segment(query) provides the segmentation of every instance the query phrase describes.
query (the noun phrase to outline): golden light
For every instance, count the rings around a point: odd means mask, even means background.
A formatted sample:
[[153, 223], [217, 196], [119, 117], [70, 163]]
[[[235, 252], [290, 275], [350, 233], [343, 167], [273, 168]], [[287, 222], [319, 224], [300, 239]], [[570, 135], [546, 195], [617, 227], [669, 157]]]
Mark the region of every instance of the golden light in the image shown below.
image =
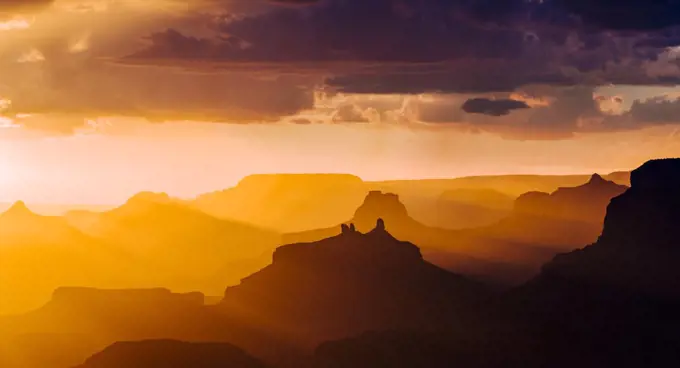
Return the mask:
[[19, 30], [26, 29], [30, 28], [33, 22], [23, 18], [14, 18], [0, 23], [0, 31], [4, 31]]
[[22, 63], [33, 63], [38, 62], [46, 60], [45, 59], [44, 55], [38, 50], [34, 48], [20, 56], [17, 60], [17, 62]]
[[88, 50], [90, 45], [90, 34], [85, 34], [85, 35], [79, 38], [72, 41], [69, 46], [69, 52], [72, 53], [79, 53], [84, 52]]

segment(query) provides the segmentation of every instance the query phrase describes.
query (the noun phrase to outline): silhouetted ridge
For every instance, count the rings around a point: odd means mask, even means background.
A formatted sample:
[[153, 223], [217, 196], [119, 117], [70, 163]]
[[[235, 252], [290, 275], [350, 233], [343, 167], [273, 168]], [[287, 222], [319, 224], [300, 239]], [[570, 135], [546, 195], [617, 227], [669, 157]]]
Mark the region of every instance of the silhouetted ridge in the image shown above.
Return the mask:
[[459, 322], [464, 310], [468, 310], [486, 296], [486, 290], [478, 284], [444, 270], [424, 261], [418, 247], [411, 243], [397, 240], [388, 233], [382, 220], [378, 220], [374, 229], [365, 234], [342, 227], [346, 230], [339, 235], [312, 243], [302, 243], [283, 246], [276, 250], [271, 265], [244, 279], [240, 285], [227, 289], [220, 308], [240, 320], [249, 322], [286, 340], [298, 341], [308, 347], [325, 339], [349, 336], [369, 330], [398, 328], [433, 328]]
[[671, 294], [680, 296], [680, 292], [673, 286], [680, 277], [680, 184], [680, 159], [652, 160], [631, 173], [633, 186], [623, 194], [613, 199], [608, 207], [602, 234], [596, 243], [582, 250], [559, 256], [545, 267], [546, 273], [581, 279], [613, 287], [663, 295]]
[[204, 295], [198, 292], [181, 294], [172, 292], [166, 289], [130, 289], [108, 290], [88, 288], [66, 287], [55, 290], [52, 298], [47, 307], [63, 306], [76, 307], [108, 306], [110, 308], [114, 308], [118, 305], [153, 305], [158, 306], [183, 304], [187, 305], [200, 306], [204, 305]]
[[680, 159], [675, 158], [671, 159], [650, 160], [635, 170], [631, 174], [631, 186], [640, 189], [664, 189], [677, 190], [680, 186]]
[[630, 247], [638, 248], [642, 251], [653, 251], [657, 248], [674, 248], [680, 250], [680, 159], [652, 160], [632, 172], [631, 177], [633, 187], [624, 194], [612, 200], [605, 221], [605, 225], [602, 236], [598, 242], [601, 246]]
[[[286, 234], [283, 241], [289, 243], [310, 242], [334, 236], [338, 234], [338, 229], [340, 229], [340, 233], [351, 230], [353, 226], [354, 230], [350, 232], [358, 231], [367, 233], [375, 228], [378, 219], [383, 219], [382, 225], [378, 225], [384, 230], [388, 230], [400, 238], [413, 241], [411, 234], [423, 234], [427, 233], [428, 227], [410, 217], [405, 205], [401, 201], [398, 195], [391, 193], [386, 193], [379, 191], [371, 191], [366, 196], [362, 204], [355, 211], [355, 213], [351, 220], [342, 225], [326, 228], [307, 231], [299, 233]], [[387, 223], [389, 227], [385, 229], [385, 223]], [[420, 244], [418, 245], [425, 246], [430, 244]]]
[[150, 340], [135, 342], [117, 342], [91, 357], [83, 364], [76, 368], [265, 368], [263, 364], [240, 349], [232, 345], [223, 343], [193, 343], [170, 340]]
[[596, 173], [592, 175], [588, 183], [589, 184], [597, 184], [606, 182], [606, 180], [600, 175]]
[[561, 362], [562, 367], [588, 366], [603, 367], [679, 366], [680, 360], [677, 349], [680, 343], [677, 313], [680, 308], [680, 225], [680, 159], [650, 161], [631, 173], [632, 187], [612, 200], [608, 208], [602, 236], [593, 244], [582, 249], [558, 256], [545, 266], [539, 276], [514, 293], [515, 308], [539, 337], [540, 344], [534, 349], [550, 355], [552, 360]]
[[628, 187], [606, 180], [598, 174], [594, 174], [587, 183], [574, 187], [561, 187], [551, 194], [540, 192], [529, 192], [522, 195], [515, 201], [515, 211], [526, 214], [544, 216], [569, 220], [592, 222], [601, 224], [606, 212], [606, 207], [611, 199], [623, 193]]
[[385, 264], [394, 261], [396, 266], [403, 262], [422, 262], [422, 256], [418, 247], [410, 243], [399, 241], [386, 231], [383, 219], [378, 219], [375, 228], [364, 235], [346, 224], [341, 225], [342, 231], [340, 235], [314, 243], [303, 243], [287, 245], [278, 248], [274, 253], [273, 262], [298, 262], [305, 261], [321, 263], [337, 264], [341, 262], [356, 263], [362, 263], [370, 267], [373, 262]]

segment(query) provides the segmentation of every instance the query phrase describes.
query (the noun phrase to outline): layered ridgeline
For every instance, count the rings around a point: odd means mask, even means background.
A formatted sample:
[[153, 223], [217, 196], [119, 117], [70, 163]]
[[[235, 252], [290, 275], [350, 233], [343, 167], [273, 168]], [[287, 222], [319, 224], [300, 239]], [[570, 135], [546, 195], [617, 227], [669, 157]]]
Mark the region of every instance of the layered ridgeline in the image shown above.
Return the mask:
[[608, 208], [602, 236], [595, 243], [579, 250], [559, 256], [545, 266], [540, 276], [516, 292], [513, 306], [545, 339], [543, 349], [550, 352], [566, 366], [619, 366], [677, 366], [680, 362], [680, 355], [677, 351], [680, 342], [677, 312], [680, 308], [680, 193], [680, 159], [652, 160], [632, 172], [631, 188], [622, 195], [613, 199]]
[[[356, 176], [337, 174], [269, 174], [249, 176], [240, 181], [235, 187], [202, 195], [190, 202], [192, 206], [216, 217], [240, 221], [275, 230], [283, 233], [300, 232], [314, 229], [331, 227], [349, 219], [369, 191], [378, 191], [398, 194], [414, 218], [429, 226], [448, 228], [461, 228], [491, 224], [506, 215], [512, 207], [512, 200], [521, 194], [531, 191], [552, 192], [558, 188], [578, 185], [587, 181], [589, 177], [582, 175], [558, 176], [522, 175], [466, 177], [451, 179], [423, 180], [406, 180], [375, 182], [363, 181]], [[606, 178], [621, 184], [628, 184], [628, 172], [608, 174]]]
[[263, 267], [270, 262], [272, 250], [281, 244], [280, 237], [277, 233], [250, 225], [216, 218], [187, 206], [163, 194], [142, 193], [133, 197], [120, 207], [102, 213], [82, 212], [71, 213], [64, 217], [37, 215], [20, 202], [0, 215], [0, 295], [0, 315], [31, 310], [45, 303], [56, 288], [64, 286], [80, 286], [104, 288], [133, 288], [166, 287], [179, 291], [201, 291], [211, 295], [221, 295], [226, 285], [236, 284], [243, 277]]
[[592, 245], [557, 257], [546, 265], [539, 276], [497, 301], [494, 307], [500, 317], [491, 328], [476, 336], [462, 338], [453, 332], [432, 333], [393, 331], [365, 334], [322, 344], [316, 351], [315, 366], [332, 368], [407, 367], [426, 366], [432, 368], [459, 366], [479, 368], [497, 368], [510, 366], [571, 368], [576, 367], [667, 367], [680, 365], [677, 312], [680, 308], [680, 226], [680, 159], [650, 161], [632, 173], [632, 188], [612, 200], [608, 207], [602, 236]]
[[137, 287], [148, 287], [161, 286], [182, 291], [198, 290], [213, 295], [221, 294], [225, 284], [235, 284], [240, 279], [269, 263], [273, 249], [281, 244], [280, 236], [275, 232], [232, 220], [219, 219], [197, 210], [163, 193], [141, 193], [132, 197], [122, 206], [103, 213], [72, 214], [67, 218], [93, 236], [102, 239], [137, 258], [147, 269], [149, 280]]
[[60, 288], [55, 291], [49, 302], [34, 311], [21, 315], [0, 318], [0, 366], [10, 368], [50, 368], [73, 367], [84, 362], [87, 357], [118, 341], [153, 339], [182, 339], [191, 340], [216, 339], [213, 329], [219, 329], [219, 319], [212, 317], [204, 305], [204, 296], [199, 293], [179, 294], [163, 289], [149, 289], [103, 290], [83, 288]]
[[594, 244], [579, 250], [559, 256], [545, 266], [541, 276], [534, 282], [538, 284], [551, 280], [568, 280], [572, 283], [586, 283], [623, 293], [646, 294], [650, 297], [675, 299], [680, 298], [680, 291], [677, 287], [680, 274], [680, 270], [677, 266], [680, 261], [680, 192], [680, 159], [652, 160], [634, 171], [631, 176], [632, 187], [622, 195], [613, 199], [609, 205], [602, 234]]
[[[346, 219], [360, 203], [366, 192], [365, 183], [357, 176], [337, 174], [273, 174], [269, 175], [254, 175], [246, 177], [232, 188], [199, 196], [192, 204], [197, 209], [219, 218], [232, 219], [284, 232], [300, 231], [333, 225]], [[322, 208], [319, 203], [325, 203]]]
[[[362, 204], [355, 209], [354, 213], [350, 220], [346, 221], [343, 225], [353, 224], [358, 231], [366, 232], [373, 229], [378, 219], [382, 219], [390, 232], [400, 239], [412, 239], [414, 234], [425, 234], [438, 229], [430, 228], [414, 219], [410, 216], [406, 207], [401, 201], [397, 194], [389, 193], [384, 193], [380, 191], [371, 191], [365, 197]], [[296, 233], [283, 234], [283, 239], [285, 243], [310, 242], [338, 235], [342, 227], [338, 224], [330, 227]], [[323, 207], [323, 201], [317, 205]]]
[[489, 295], [484, 286], [434, 266], [423, 259], [418, 247], [411, 243], [397, 240], [386, 230], [384, 221], [378, 218], [376, 227], [365, 233], [358, 231], [353, 224], [343, 225], [341, 234], [317, 242], [292, 244], [277, 249], [271, 265], [243, 280], [240, 285], [228, 288], [219, 309], [240, 321], [248, 321], [254, 329], [268, 331], [281, 340], [294, 341], [311, 346], [328, 339], [354, 335], [366, 331], [390, 329], [417, 329], [460, 328], [470, 315]]
[[516, 196], [492, 189], [484, 188], [461, 188], [457, 189], [447, 190], [437, 197], [434, 203], [428, 205], [427, 201], [408, 201], [408, 197], [403, 198], [413, 216], [431, 226], [453, 229], [460, 229], [490, 225], [506, 217], [512, 210]]
[[478, 320], [478, 311], [492, 296], [484, 286], [430, 264], [423, 260], [418, 247], [410, 243], [396, 240], [385, 230], [384, 223], [379, 222], [376, 228], [364, 235], [347, 225], [341, 235], [313, 243], [285, 245], [275, 251], [272, 264], [246, 278], [238, 286], [228, 287], [219, 305], [205, 306], [201, 294], [174, 294], [166, 290], [100, 290], [67, 288], [58, 290], [49, 303], [34, 312], [0, 321], [0, 363], [3, 367], [20, 368], [46, 368], [77, 365], [91, 355], [118, 341], [133, 341], [151, 339], [230, 342], [272, 363], [301, 352], [309, 354], [319, 344], [329, 339], [349, 337], [374, 330], [399, 329], [431, 331], [445, 328], [465, 331]]
[[[361, 231], [369, 230], [378, 218], [385, 219], [389, 231], [398, 238], [418, 244], [423, 250], [426, 259], [446, 268], [496, 283], [509, 284], [518, 284], [538, 273], [541, 265], [558, 253], [579, 248], [596, 240], [601, 231], [607, 205], [612, 198], [624, 192], [628, 188], [606, 180], [595, 173], [584, 185], [560, 188], [551, 194], [539, 192], [531, 192], [521, 196], [515, 202], [514, 207], [505, 218], [489, 226], [458, 230], [451, 230], [427, 226], [413, 218], [397, 194], [371, 191], [346, 224], [352, 223]], [[285, 243], [314, 241], [338, 234], [339, 226], [299, 233], [285, 234], [283, 238]]]
[[[228, 342], [275, 367], [355, 368], [392, 367], [418, 367], [439, 368], [462, 366], [474, 368], [527, 367], [670, 367], [680, 365], [677, 312], [680, 307], [679, 270], [680, 160], [651, 161], [632, 173], [632, 188], [610, 201], [601, 238], [585, 248], [556, 257], [529, 283], [500, 296], [489, 294], [483, 286], [425, 262], [419, 249], [411, 243], [394, 239], [389, 233], [390, 225], [380, 220], [368, 233], [359, 232], [357, 226], [344, 225], [336, 236], [316, 242], [287, 245], [274, 252], [273, 263], [227, 290], [221, 303], [204, 307], [201, 294], [180, 295], [161, 290], [129, 291], [94, 291], [86, 289], [64, 289], [55, 293], [53, 301], [34, 313], [0, 320], [0, 366], [15, 368], [54, 368], [125, 359], [125, 367], [146, 358], [167, 363], [157, 352], [160, 346], [175, 346], [177, 363], [203, 349], [186, 343], [155, 341], [120, 345], [116, 341], [173, 339], [178, 340]], [[292, 351], [307, 353], [308, 360], [282, 366], [280, 357]], [[223, 350], [248, 360], [230, 345]]]
[[563, 250], [572, 250], [574, 245], [583, 245], [591, 243], [597, 239], [602, 230], [607, 207], [612, 198], [619, 196], [629, 188], [604, 179], [599, 174], [594, 174], [587, 183], [574, 187], [562, 187], [551, 193], [537, 192], [529, 192], [522, 195], [515, 201], [513, 210], [508, 217], [491, 226], [480, 229], [485, 236], [509, 239], [519, 242], [541, 244], [546, 246], [557, 247], [564, 246]]
[[61, 217], [39, 215], [29, 210], [23, 202], [18, 202], [0, 216], [0, 314], [23, 311], [37, 307], [44, 303], [55, 289], [63, 285], [106, 284], [110, 275], [117, 275], [120, 286], [128, 286], [133, 266], [130, 257], [119, 249], [84, 233], [69, 224]]

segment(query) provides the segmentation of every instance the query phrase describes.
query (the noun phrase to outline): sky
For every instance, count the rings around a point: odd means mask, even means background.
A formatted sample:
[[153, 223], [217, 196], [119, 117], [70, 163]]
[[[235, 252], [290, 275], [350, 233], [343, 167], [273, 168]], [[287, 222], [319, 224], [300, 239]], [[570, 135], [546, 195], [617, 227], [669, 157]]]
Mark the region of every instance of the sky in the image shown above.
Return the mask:
[[231, 186], [248, 174], [287, 172], [339, 172], [355, 174], [367, 180], [433, 178], [516, 173], [561, 174], [603, 172], [630, 169], [651, 158], [680, 155], [680, 2], [669, 0], [113, 0], [0, 0], [0, 201], [22, 200], [43, 203], [119, 203], [140, 190], [164, 191], [183, 198]]

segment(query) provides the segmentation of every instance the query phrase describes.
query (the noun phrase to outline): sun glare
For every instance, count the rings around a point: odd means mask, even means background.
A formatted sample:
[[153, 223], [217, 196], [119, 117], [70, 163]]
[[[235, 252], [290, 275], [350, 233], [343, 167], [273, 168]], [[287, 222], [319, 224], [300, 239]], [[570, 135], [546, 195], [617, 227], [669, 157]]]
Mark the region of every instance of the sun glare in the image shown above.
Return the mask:
[[0, 23], [0, 31], [5, 31], [18, 30], [27, 29], [31, 27], [32, 21], [22, 18], [14, 18]]

